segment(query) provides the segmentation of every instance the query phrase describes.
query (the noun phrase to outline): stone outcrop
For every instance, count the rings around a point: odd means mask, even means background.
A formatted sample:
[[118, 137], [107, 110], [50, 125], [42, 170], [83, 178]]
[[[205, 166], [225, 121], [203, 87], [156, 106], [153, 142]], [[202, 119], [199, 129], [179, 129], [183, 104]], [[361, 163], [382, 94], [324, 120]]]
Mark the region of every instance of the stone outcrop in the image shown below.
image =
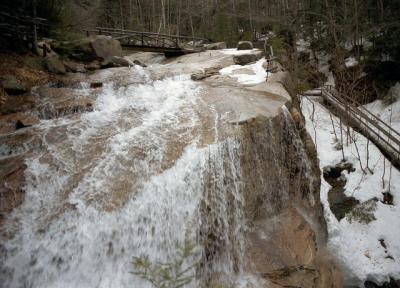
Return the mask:
[[[342, 288], [341, 273], [325, 248], [327, 235], [321, 202], [319, 197], [320, 175], [316, 150], [312, 140], [304, 127], [304, 121], [287, 72], [276, 72], [266, 82], [246, 88], [219, 76], [218, 70], [233, 64], [233, 58], [218, 51], [208, 51], [200, 55], [186, 55], [172, 65], [148, 69], [153, 79], [202, 71], [191, 76], [196, 80], [207, 79], [197, 84], [202, 88], [198, 92], [193, 109], [177, 115], [184, 124], [181, 129], [166, 135], [165, 153], [161, 164], [157, 169], [157, 175], [174, 166], [186, 147], [191, 143], [213, 153], [206, 154], [201, 187], [200, 213], [199, 236], [203, 251], [199, 273], [206, 276], [202, 280], [207, 284], [218, 277], [220, 260], [228, 260], [221, 265], [231, 265], [233, 273], [244, 272], [260, 278], [265, 282], [263, 287]], [[19, 155], [42, 147], [42, 139], [55, 141], [65, 157], [69, 157], [69, 146], [60, 135], [74, 135], [65, 133], [66, 127], [55, 127], [44, 137], [33, 133], [34, 128], [20, 129], [10, 137], [0, 139], [4, 146], [3, 153], [16, 161], [0, 163], [0, 186], [1, 200], [5, 199], [0, 206], [0, 218], [22, 203], [24, 196], [24, 162]], [[97, 90], [101, 90], [102, 83], [113, 81], [113, 85], [120, 87], [145, 81], [138, 75], [132, 75], [132, 68], [112, 68], [107, 79], [95, 73], [84, 76], [93, 89], [90, 97], [75, 87], [42, 87], [35, 91], [38, 96], [35, 103], [41, 117], [46, 119], [84, 112], [92, 109]], [[118, 209], [129, 202], [131, 189], [126, 189], [125, 177], [137, 179], [142, 178], [143, 170], [129, 171], [113, 180], [110, 191], [111, 198], [101, 195], [112, 209]], [[75, 160], [78, 168], [87, 167], [87, 163], [102, 154], [102, 143], [109, 135], [101, 135], [100, 140], [93, 140]], [[70, 179], [62, 193], [67, 196], [81, 181], [78, 171]], [[132, 155], [143, 157], [142, 161], [147, 161], [152, 156], [137, 146]], [[172, 131], [179, 125], [165, 126], [159, 119], [161, 125], [156, 132]], [[141, 109], [130, 109], [123, 117], [136, 115], [140, 118]], [[194, 124], [191, 124], [192, 113], [198, 115]], [[78, 81], [82, 75], [75, 74], [70, 76]], [[262, 57], [257, 53], [250, 53], [256, 57], [252, 62]], [[132, 162], [122, 162], [117, 165], [132, 165]], [[45, 163], [58, 160], [42, 159]], [[141, 177], [133, 177], [132, 172], [137, 174]], [[119, 124], [125, 125], [122, 117]], [[60, 148], [67, 146], [66, 151]]]
[[112, 58], [111, 56], [110, 62], [113, 66], [114, 67], [128, 67], [133, 65], [133, 63], [126, 59], [122, 57], [117, 56], [113, 56]]
[[207, 78], [212, 76], [218, 74], [221, 69], [223, 69], [219, 66], [215, 66], [217, 67], [213, 67], [204, 69], [204, 71], [195, 73], [191, 75], [191, 79], [195, 81], [200, 81]]
[[[296, 209], [290, 208], [283, 213], [256, 223], [249, 236], [250, 241], [249, 248], [249, 256], [259, 273], [269, 280], [271, 287], [342, 287], [340, 270], [333, 266], [328, 252], [318, 252], [318, 246], [316, 242], [316, 236], [310, 225]], [[265, 239], [260, 235], [260, 231], [268, 231], [269, 238]]]
[[65, 62], [64, 60], [64, 65], [67, 72], [78, 73], [84, 73], [86, 72], [85, 65], [80, 63], [78, 63], [71, 61], [66, 60]]
[[234, 55], [233, 58], [234, 63], [240, 65], [246, 65], [250, 63], [255, 62], [263, 57], [263, 55], [262, 51], [254, 51], [256, 52], [245, 53], [247, 54]]
[[90, 37], [74, 41], [62, 42], [56, 42], [52, 43], [52, 49], [61, 55], [67, 56], [73, 59], [81, 61], [90, 62], [95, 60], [99, 60], [105, 63], [110, 63], [112, 56], [122, 56], [122, 49], [120, 44], [118, 40], [116, 40], [109, 36], [97, 35], [99, 36]]
[[45, 58], [45, 60], [46, 66], [49, 71], [50, 72], [56, 74], [62, 74], [62, 75], [66, 73], [66, 68], [64, 64], [59, 58], [58, 56], [54, 55], [53, 56], [49, 56]]
[[[342, 277], [339, 269], [325, 248], [327, 237], [326, 225], [320, 200], [320, 170], [316, 150], [311, 138], [305, 129], [303, 117], [297, 109], [298, 102], [294, 96], [292, 102], [287, 104], [290, 108], [286, 109], [279, 115], [270, 120], [257, 119], [244, 127], [245, 132], [241, 162], [245, 181], [245, 211], [247, 219], [251, 219], [252, 227], [247, 236], [249, 243], [247, 253], [249, 262], [253, 264], [261, 275], [272, 285], [266, 287], [342, 287]], [[271, 80], [278, 85], [290, 85], [290, 80], [287, 73], [282, 73], [280, 77]]]
[[24, 84], [23, 84], [15, 77], [11, 75], [7, 75], [0, 79], [0, 83], [4, 90], [10, 95], [18, 95], [27, 92], [27, 89]]
[[102, 59], [104, 64], [105, 63], [110, 62], [114, 56], [122, 56], [122, 48], [118, 40], [116, 40], [109, 36], [96, 36], [90, 43], [94, 53], [96, 57]]
[[251, 41], [240, 41], [237, 46], [237, 50], [249, 50], [253, 49], [253, 45]]

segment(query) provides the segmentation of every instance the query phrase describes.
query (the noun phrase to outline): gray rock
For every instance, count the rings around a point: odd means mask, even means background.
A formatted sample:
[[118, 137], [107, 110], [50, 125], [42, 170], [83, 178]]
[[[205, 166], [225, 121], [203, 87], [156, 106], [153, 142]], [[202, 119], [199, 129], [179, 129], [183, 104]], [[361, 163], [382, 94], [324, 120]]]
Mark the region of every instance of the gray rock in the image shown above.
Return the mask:
[[205, 48], [208, 50], [215, 50], [226, 49], [227, 47], [226, 43], [224, 42], [216, 42], [218, 43], [214, 43], [206, 45]]
[[58, 56], [50, 56], [45, 58], [45, 63], [47, 68], [51, 73], [60, 74], [66, 74], [66, 69], [63, 63], [59, 58]]
[[245, 65], [257, 61], [263, 57], [263, 53], [260, 51], [256, 51], [258, 52], [253, 52], [245, 54], [239, 55], [234, 55], [233, 58], [234, 63], [240, 65]]
[[18, 79], [11, 75], [7, 75], [1, 78], [1, 86], [2, 84], [4, 90], [10, 95], [18, 95], [27, 92], [27, 89], [24, 84], [21, 83]]
[[130, 61], [122, 57], [117, 56], [113, 56], [110, 61], [113, 67], [127, 67], [132, 66], [133, 63]]
[[146, 66], [147, 68], [147, 65], [138, 60], [135, 59], [133, 62], [135, 65], [138, 65], [145, 68]]
[[97, 36], [84, 38], [79, 40], [72, 41], [56, 42], [52, 43], [51, 47], [53, 50], [61, 55], [64, 55], [80, 61], [90, 62], [96, 60], [100, 60], [106, 63], [110, 61], [113, 56], [122, 56], [122, 48], [119, 41], [114, 39], [110, 36], [98, 35]]
[[214, 66], [216, 67], [212, 67], [206, 68], [205, 67], [204, 72], [201, 72], [195, 73], [191, 75], [191, 79], [194, 81], [200, 81], [206, 78], [210, 77], [219, 73], [219, 71], [223, 68], [220, 66]]
[[248, 41], [240, 41], [237, 46], [237, 50], [249, 50], [253, 49], [253, 45], [252, 42]]
[[103, 59], [103, 61], [107, 62], [111, 61], [111, 60], [113, 56], [117, 56], [121, 57], [122, 55], [122, 48], [119, 41], [112, 38], [112, 37], [108, 36], [98, 35], [90, 42], [93, 51], [97, 58], [99, 58]]
[[66, 69], [68, 72], [77, 73], [85, 73], [86, 71], [84, 64], [77, 63], [72, 61], [64, 61], [64, 65]]
[[191, 75], [191, 79], [194, 81], [200, 81], [206, 78], [211, 76], [212, 75], [208, 75], [206, 74], [201, 72], [199, 73], [195, 73]]
[[99, 62], [98, 61], [94, 61], [84, 66], [85, 69], [89, 71], [93, 71], [96, 70], [101, 69], [101, 66]]

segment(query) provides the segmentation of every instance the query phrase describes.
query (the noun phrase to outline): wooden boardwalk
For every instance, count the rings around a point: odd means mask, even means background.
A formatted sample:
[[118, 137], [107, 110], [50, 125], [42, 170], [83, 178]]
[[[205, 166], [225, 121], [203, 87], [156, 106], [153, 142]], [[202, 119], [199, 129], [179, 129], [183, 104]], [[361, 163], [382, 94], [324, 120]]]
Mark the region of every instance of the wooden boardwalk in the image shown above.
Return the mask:
[[326, 104], [332, 107], [337, 115], [342, 118], [342, 120], [359, 132], [372, 141], [391, 162], [397, 169], [400, 169], [400, 133], [383, 121], [377, 116], [353, 99], [345, 95], [342, 95], [337, 92], [330, 86], [325, 86], [319, 89], [319, 93], [307, 96], [321, 96]]
[[199, 52], [202, 50], [198, 44], [203, 44], [208, 42], [208, 39], [196, 37], [163, 34], [150, 32], [144, 32], [129, 30], [110, 28], [98, 27], [91, 30], [85, 30], [88, 36], [95, 34], [96, 35], [108, 35], [120, 41], [122, 46], [137, 50], [143, 51], [164, 53], [168, 56], [173, 56], [191, 53]]

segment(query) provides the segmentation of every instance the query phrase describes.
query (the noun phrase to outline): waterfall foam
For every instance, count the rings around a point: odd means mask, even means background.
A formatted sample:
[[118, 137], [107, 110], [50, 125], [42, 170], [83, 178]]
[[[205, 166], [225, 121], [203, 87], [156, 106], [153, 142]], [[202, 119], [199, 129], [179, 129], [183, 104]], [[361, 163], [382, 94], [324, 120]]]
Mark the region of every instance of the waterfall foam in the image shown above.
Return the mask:
[[[2, 247], [0, 273], [3, 287], [152, 287], [132, 273], [132, 256], [146, 255], [153, 262], [173, 261], [177, 251], [176, 244], [184, 241], [186, 227], [190, 226], [202, 257], [203, 266], [196, 273], [196, 279], [187, 287], [199, 287], [204, 280], [232, 281], [233, 275], [243, 272], [244, 237], [243, 199], [241, 192], [239, 142], [234, 139], [218, 140], [218, 113], [214, 108], [209, 110], [214, 121], [215, 142], [204, 147], [199, 146], [199, 115], [198, 94], [200, 87], [187, 76], [177, 76], [143, 84], [117, 87], [112, 83], [105, 84], [94, 105], [93, 111], [64, 118], [42, 121], [38, 129], [45, 145], [39, 155], [31, 156], [26, 162], [26, 196], [23, 205], [14, 210], [4, 227], [13, 236], [8, 239], [2, 239]], [[82, 89], [90, 88], [82, 84]]]

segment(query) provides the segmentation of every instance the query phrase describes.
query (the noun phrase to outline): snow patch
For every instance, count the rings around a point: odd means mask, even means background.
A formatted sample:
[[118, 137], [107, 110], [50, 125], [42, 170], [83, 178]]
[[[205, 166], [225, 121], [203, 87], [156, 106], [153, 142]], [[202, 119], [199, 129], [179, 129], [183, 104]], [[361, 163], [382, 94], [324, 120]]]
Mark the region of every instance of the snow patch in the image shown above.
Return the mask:
[[345, 66], [348, 68], [353, 67], [358, 65], [358, 61], [353, 57], [348, 57], [350, 58], [345, 59]]
[[261, 59], [257, 61], [257, 62], [243, 66], [239, 65], [232, 65], [221, 69], [219, 73], [223, 75], [231, 77], [236, 78], [239, 83], [247, 85], [251, 85], [258, 84], [264, 82], [269, 75], [269, 73], [264, 69], [263, 65], [266, 61], [265, 59]]
[[232, 48], [230, 49], [225, 49], [221, 50], [222, 53], [226, 55], [242, 55], [252, 53], [259, 51], [261, 50], [257, 49], [241, 50], [237, 50], [236, 48]]
[[[364, 281], [368, 279], [378, 283], [389, 281], [389, 276], [396, 279], [400, 278], [400, 221], [400, 172], [389, 163], [375, 145], [370, 142], [362, 135], [352, 130], [351, 133], [356, 141], [363, 169], [367, 171], [365, 175], [361, 169], [357, 151], [354, 143], [346, 144], [346, 133], [347, 127], [343, 124], [344, 152], [347, 161], [352, 163], [357, 170], [350, 174], [345, 174], [347, 181], [345, 188], [345, 195], [354, 197], [363, 202], [375, 197], [383, 201], [383, 192], [387, 192], [390, 186], [390, 192], [394, 197], [394, 205], [385, 205], [379, 200], [374, 215], [377, 219], [368, 224], [364, 224], [344, 218], [338, 221], [332, 212], [328, 200], [328, 193], [331, 187], [322, 177], [321, 190], [321, 202], [323, 203], [328, 227], [329, 237], [328, 245], [341, 263], [347, 279], [350, 283], [362, 286]], [[340, 130], [339, 119], [329, 113], [327, 109], [316, 101], [303, 97], [302, 104], [302, 109], [306, 119], [306, 126], [317, 147], [321, 169], [328, 165], [334, 165], [342, 161], [342, 151], [335, 148], [337, 143], [332, 125], [332, 120], [336, 134], [340, 139]], [[387, 119], [390, 107], [383, 109], [381, 102], [376, 101], [367, 106], [375, 113], [380, 113], [383, 120]], [[400, 114], [400, 103], [396, 102], [392, 107], [394, 116]], [[400, 119], [392, 117], [393, 125], [399, 127]], [[371, 172], [366, 169], [367, 156]], [[384, 240], [387, 249], [380, 244], [380, 239]], [[389, 187], [389, 178], [392, 179]], [[367, 155], [367, 144], [369, 152]]]

